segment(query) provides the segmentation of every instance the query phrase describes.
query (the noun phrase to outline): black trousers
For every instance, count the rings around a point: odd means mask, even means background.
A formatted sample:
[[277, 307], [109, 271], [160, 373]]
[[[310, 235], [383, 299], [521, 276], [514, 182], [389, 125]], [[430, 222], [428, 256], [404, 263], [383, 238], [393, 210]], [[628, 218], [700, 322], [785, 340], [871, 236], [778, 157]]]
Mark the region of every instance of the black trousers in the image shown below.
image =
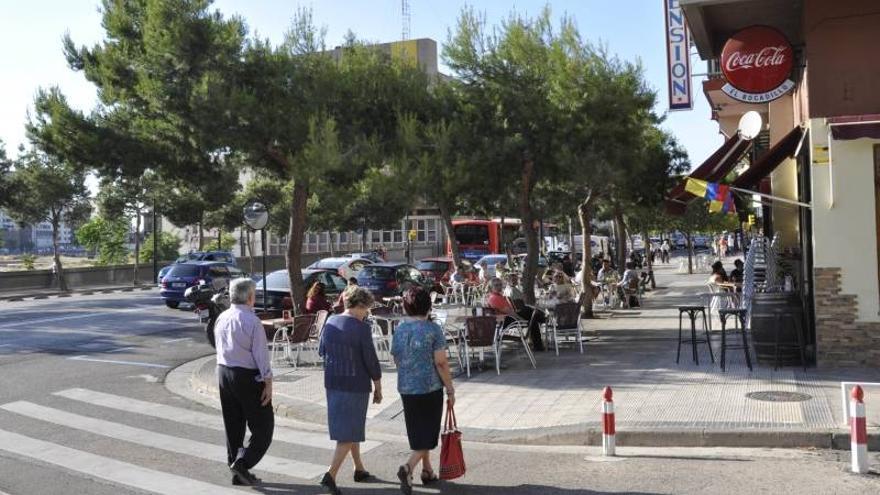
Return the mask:
[[[541, 335], [540, 328], [540, 324], [545, 322], [546, 318], [543, 312], [534, 310], [533, 308], [526, 306], [521, 308], [517, 311], [517, 315], [524, 320], [529, 322], [528, 332], [530, 341], [533, 349], [539, 351], [544, 350], [544, 346]], [[514, 321], [513, 318], [507, 317], [504, 323], [505, 326]]]
[[[260, 373], [256, 370], [218, 365], [219, 392], [227, 443], [228, 464], [232, 465], [239, 457], [243, 457], [246, 469], [251, 469], [262, 459], [271, 444], [274, 428], [274, 413], [271, 403], [265, 406], [261, 405], [260, 397], [264, 388], [264, 383], [255, 381]], [[245, 429], [250, 429], [251, 436], [242, 456], [238, 455], [239, 449], [244, 448]]]

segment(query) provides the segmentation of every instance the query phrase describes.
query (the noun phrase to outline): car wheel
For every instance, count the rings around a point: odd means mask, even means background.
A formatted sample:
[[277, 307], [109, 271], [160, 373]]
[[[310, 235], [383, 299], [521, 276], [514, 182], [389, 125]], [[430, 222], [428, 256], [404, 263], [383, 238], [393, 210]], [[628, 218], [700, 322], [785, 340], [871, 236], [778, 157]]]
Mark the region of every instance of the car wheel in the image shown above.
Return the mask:
[[166, 306], [173, 309], [177, 309], [178, 308], [180, 303], [178, 301], [174, 301], [166, 300], [165, 302]]

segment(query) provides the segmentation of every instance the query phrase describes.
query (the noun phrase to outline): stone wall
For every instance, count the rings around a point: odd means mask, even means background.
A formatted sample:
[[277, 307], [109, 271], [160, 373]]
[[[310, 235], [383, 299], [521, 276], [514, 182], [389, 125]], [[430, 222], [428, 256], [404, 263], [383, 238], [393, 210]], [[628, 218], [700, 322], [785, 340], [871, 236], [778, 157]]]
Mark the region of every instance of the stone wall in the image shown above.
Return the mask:
[[836, 267], [816, 267], [814, 272], [815, 309], [816, 319], [817, 353], [818, 365], [823, 367], [844, 366], [880, 366], [880, 322], [860, 322], [855, 319], [858, 312], [858, 296], [851, 294], [841, 294], [841, 269]]

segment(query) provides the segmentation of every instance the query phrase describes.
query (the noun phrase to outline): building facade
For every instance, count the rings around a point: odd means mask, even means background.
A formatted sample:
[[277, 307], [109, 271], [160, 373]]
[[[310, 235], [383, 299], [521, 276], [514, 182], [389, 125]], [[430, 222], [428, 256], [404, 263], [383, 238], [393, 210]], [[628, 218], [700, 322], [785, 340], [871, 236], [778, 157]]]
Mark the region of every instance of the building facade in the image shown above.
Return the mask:
[[[799, 267], [797, 285], [803, 295], [813, 329], [808, 343], [819, 366], [858, 365], [880, 365], [880, 186], [880, 91], [880, 53], [875, 49], [880, 35], [880, 4], [871, 0], [678, 0], [701, 58], [708, 63], [710, 74], [702, 88], [713, 109], [712, 117], [726, 137], [736, 136], [739, 119], [746, 111], [756, 111], [763, 115], [770, 148], [750, 158], [750, 166], [732, 183], [779, 198], [800, 202], [801, 206], [774, 200], [766, 207], [765, 233], [778, 234], [783, 251]], [[750, 63], [747, 51], [724, 54], [725, 47], [760, 43], [761, 35], [748, 39], [740, 33], [754, 34], [762, 29], [776, 31], [790, 44], [793, 64], [786, 69], [791, 88], [767, 102], [743, 102], [735, 97], [732, 71]], [[775, 61], [766, 57], [779, 43], [766, 42], [764, 50], [755, 52], [758, 67], [749, 69], [772, 77]]]

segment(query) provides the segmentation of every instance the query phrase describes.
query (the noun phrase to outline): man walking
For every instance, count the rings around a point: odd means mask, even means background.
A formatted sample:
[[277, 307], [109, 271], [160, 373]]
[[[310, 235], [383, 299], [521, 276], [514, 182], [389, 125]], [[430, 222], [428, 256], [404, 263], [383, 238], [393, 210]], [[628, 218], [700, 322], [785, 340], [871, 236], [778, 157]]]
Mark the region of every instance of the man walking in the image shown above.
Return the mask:
[[[274, 416], [271, 402], [272, 394], [272, 374], [266, 336], [260, 320], [254, 313], [255, 295], [255, 283], [249, 279], [236, 279], [230, 283], [229, 289], [232, 306], [218, 317], [215, 326], [215, 333], [220, 400], [227, 440], [228, 465], [233, 474], [232, 485], [254, 485], [261, 481], [249, 472], [261, 459], [269, 448], [274, 430]], [[251, 435], [248, 446], [244, 447], [246, 427], [250, 429]]]

